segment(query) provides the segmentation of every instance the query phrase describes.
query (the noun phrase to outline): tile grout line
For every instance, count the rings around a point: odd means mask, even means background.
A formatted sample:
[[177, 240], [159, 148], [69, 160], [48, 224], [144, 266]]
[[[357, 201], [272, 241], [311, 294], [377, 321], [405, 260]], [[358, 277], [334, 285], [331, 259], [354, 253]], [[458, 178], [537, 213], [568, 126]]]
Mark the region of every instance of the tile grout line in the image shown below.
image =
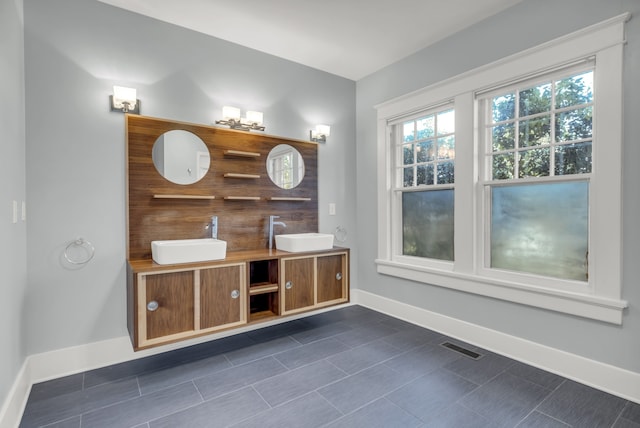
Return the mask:
[[[178, 385], [184, 384], [189, 382], [193, 384], [194, 387], [198, 393], [199, 396], [202, 401], [197, 403], [192, 404], [185, 407], [177, 410], [173, 412], [163, 415], [157, 418], [151, 419], [147, 421], [142, 423], [143, 424], [145, 423], [150, 427], [151, 422], [159, 420], [173, 415], [196, 407], [204, 403], [204, 400], [202, 400], [202, 397], [197, 387], [193, 381], [188, 381], [188, 382], [184, 382]], [[138, 425], [134, 425], [136, 426], [140, 425], [139, 423]], [[156, 392], [158, 391], [153, 391]]]
[[[509, 371], [515, 367], [515, 362], [509, 358], [511, 364], [507, 364], [503, 367], [497, 364], [489, 366], [488, 375], [495, 369], [501, 370], [497, 373], [481, 383], [475, 382], [445, 366], [452, 362], [447, 360], [444, 364], [439, 364], [434, 368], [414, 377], [408, 378], [392, 390], [388, 391], [382, 388], [382, 394], [374, 398], [366, 403], [351, 410], [347, 413], [342, 412], [323, 395], [319, 392], [320, 390], [379, 366], [387, 368], [396, 374], [405, 372], [394, 369], [387, 363], [394, 359], [426, 346], [430, 346], [437, 347], [442, 340], [448, 336], [441, 335], [416, 345], [413, 339], [418, 339], [420, 336], [416, 334], [415, 336], [408, 330], [406, 330], [406, 336], [396, 338], [400, 345], [410, 345], [407, 349], [393, 345], [390, 341], [390, 337], [396, 335], [405, 333], [405, 330], [384, 324], [379, 320], [371, 324], [372, 328], [379, 326], [396, 330], [391, 334], [382, 336], [354, 346], [340, 340], [338, 336], [357, 330], [358, 326], [362, 327], [364, 324], [359, 322], [371, 317], [360, 317], [354, 316], [353, 319], [341, 320], [339, 322], [349, 328], [340, 333], [338, 328], [334, 331], [334, 327], [330, 327], [326, 330], [333, 333], [330, 335], [307, 343], [303, 343], [297, 340], [291, 335], [273, 338], [262, 342], [258, 342], [224, 352], [215, 353], [210, 356], [221, 355], [230, 366], [222, 369], [215, 370], [205, 375], [193, 377], [189, 380], [180, 381], [173, 385], [169, 385], [152, 392], [157, 392], [183, 384], [190, 382], [196, 390], [201, 401], [187, 406], [162, 417], [150, 420], [145, 423], [141, 422], [140, 426], [150, 428], [151, 422], [167, 417], [176, 413], [187, 411], [208, 401], [227, 395], [244, 388], [249, 387], [254, 391], [267, 406], [266, 409], [257, 414], [241, 420], [234, 421], [233, 424], [240, 424], [248, 419], [270, 412], [274, 409], [284, 406], [300, 398], [314, 393], [321, 397], [322, 401], [328, 403], [331, 407], [337, 411], [339, 416], [329, 422], [323, 424], [322, 426], [327, 426], [355, 413], [377, 401], [383, 399], [410, 415], [412, 415], [424, 423], [421, 418], [390, 400], [389, 395], [431, 373], [441, 371], [444, 373], [449, 373], [476, 386], [475, 388], [455, 400], [450, 402], [449, 406], [457, 404], [475, 414], [480, 415], [483, 419], [491, 420], [461, 403], [464, 398], [473, 393], [479, 388], [492, 382], [500, 376], [507, 375], [515, 377], [528, 384], [536, 386], [542, 390], [547, 392], [533, 408], [520, 420], [516, 424], [520, 424], [536, 412], [553, 420], [566, 424], [566, 422], [549, 415], [539, 410], [545, 403], [554, 402], [549, 398], [564, 385], [569, 381], [560, 375], [561, 382], [557, 386], [553, 387], [555, 379], [543, 382], [538, 382], [527, 377], [532, 377], [531, 373], [524, 371]], [[337, 370], [336, 375], [344, 374], [341, 378], [333, 381], [309, 391], [294, 398], [273, 406], [268, 403], [265, 398], [256, 388], [257, 384], [271, 378], [298, 370], [321, 361]], [[254, 381], [249, 377], [244, 380], [241, 386], [213, 397], [206, 401], [202, 393], [196, 384], [197, 380], [218, 374], [231, 369], [242, 369], [243, 366], [266, 358], [270, 358], [277, 362], [277, 366], [283, 369], [283, 372], [271, 375], [266, 378]], [[302, 365], [298, 367], [289, 368], [275, 356], [298, 349], [305, 346], [316, 344], [324, 340], [335, 340], [346, 346], [347, 348]], [[139, 373], [110, 380], [90, 387], [89, 389], [107, 384], [110, 384], [122, 381], [128, 381], [128, 378], [135, 376], [138, 396], [110, 403], [106, 405], [91, 409], [56, 422], [50, 422], [47, 426], [52, 426], [58, 423], [72, 420], [79, 416], [80, 427], [84, 426], [85, 416], [98, 410], [110, 407], [133, 400], [139, 399], [144, 396], [141, 386], [140, 377], [141, 373]], [[353, 367], [359, 369], [353, 373], [349, 373], [334, 364], [331, 360], [340, 355], [363, 348], [366, 348], [358, 354], [363, 355], [367, 354], [366, 346], [369, 346], [377, 342], [385, 345], [378, 348], [371, 349], [376, 352], [374, 360], [377, 358], [385, 358], [370, 365], [368, 358], [355, 361], [353, 357], [343, 360], [347, 367]], [[229, 356], [233, 352], [245, 349], [256, 344], [265, 344], [264, 348], [258, 350], [270, 352], [257, 358], [236, 365], [231, 360]], [[286, 338], [296, 345], [288, 349], [273, 352], [268, 345], [270, 341]], [[623, 417], [625, 410], [629, 408], [631, 402], [626, 399], [621, 409], [613, 421], [612, 427], [620, 421], [625, 421], [628, 419]], [[183, 363], [176, 361], [168, 365], [164, 365], [160, 368], [155, 368], [149, 373], [158, 372], [175, 367], [180, 367], [190, 362]], [[92, 378], [85, 371], [82, 375], [81, 391], [85, 391]], [[197, 350], [196, 355], [204, 354], [209, 352], [208, 347], [201, 350]], [[298, 361], [306, 361], [304, 353]], [[186, 370], [183, 373], [189, 376], [194, 376]], [[313, 337], [313, 333], [310, 333], [305, 336], [309, 338]], [[463, 367], [462, 372], [467, 373], [467, 369]], [[392, 356], [388, 357], [389, 353], [396, 352]], [[334, 323], [330, 322], [324, 325], [329, 326]], [[293, 353], [293, 360], [298, 357]], [[100, 380], [104, 377], [100, 376], [96, 380]], [[112, 373], [105, 372], [105, 376]], [[246, 354], [251, 357], [251, 352]], [[357, 324], [349, 324], [354, 321]], [[205, 369], [210, 367], [206, 364]], [[544, 382], [547, 386], [540, 384]], [[307, 331], [312, 332], [313, 328]], [[333, 348], [327, 351], [332, 352]], [[425, 359], [429, 356], [425, 354]], [[341, 361], [337, 359], [337, 364]], [[404, 367], [398, 367], [399, 370]], [[414, 373], [411, 370], [409, 374]], [[438, 358], [433, 361], [437, 362]], [[129, 392], [133, 393], [134, 389]], [[364, 365], [368, 366], [361, 368]]]
[[628, 403], [631, 403], [627, 400], [625, 404], [621, 410], [620, 411], [616, 418], [613, 422], [611, 426], [611, 427], [615, 427], [616, 423], [621, 419], [627, 419], [622, 417], [622, 416], [625, 410], [630, 404]]

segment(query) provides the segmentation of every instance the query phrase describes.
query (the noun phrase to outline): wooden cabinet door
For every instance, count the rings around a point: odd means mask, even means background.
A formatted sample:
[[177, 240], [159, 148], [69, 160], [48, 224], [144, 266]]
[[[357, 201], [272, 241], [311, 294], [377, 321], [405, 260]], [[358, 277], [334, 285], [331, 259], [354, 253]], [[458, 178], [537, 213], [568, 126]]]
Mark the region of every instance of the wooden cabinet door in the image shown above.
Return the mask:
[[235, 265], [223, 267], [206, 269], [200, 270], [200, 328], [205, 329], [243, 321], [244, 316], [243, 305], [245, 293], [243, 289], [241, 277], [241, 269], [244, 265]]
[[282, 259], [282, 286], [281, 291], [284, 295], [283, 300], [283, 311], [288, 312], [313, 306], [315, 303], [315, 277], [314, 270], [315, 260], [312, 256], [308, 258], [292, 259]]
[[193, 330], [194, 328], [194, 273], [191, 271], [160, 274], [146, 275], [145, 284], [145, 290], [146, 298], [138, 303], [146, 313], [146, 340]]
[[345, 299], [346, 287], [346, 256], [342, 254], [337, 255], [321, 256], [317, 257], [317, 304], [333, 301]]

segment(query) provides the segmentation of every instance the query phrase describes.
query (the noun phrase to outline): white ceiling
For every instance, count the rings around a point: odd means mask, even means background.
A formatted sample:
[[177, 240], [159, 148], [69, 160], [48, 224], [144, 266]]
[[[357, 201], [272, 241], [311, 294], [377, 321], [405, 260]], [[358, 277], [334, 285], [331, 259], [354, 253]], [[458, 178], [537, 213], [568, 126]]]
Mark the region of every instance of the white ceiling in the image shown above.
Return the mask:
[[105, 3], [194, 30], [353, 80], [357, 80], [523, 0], [280, 0], [98, 0]]

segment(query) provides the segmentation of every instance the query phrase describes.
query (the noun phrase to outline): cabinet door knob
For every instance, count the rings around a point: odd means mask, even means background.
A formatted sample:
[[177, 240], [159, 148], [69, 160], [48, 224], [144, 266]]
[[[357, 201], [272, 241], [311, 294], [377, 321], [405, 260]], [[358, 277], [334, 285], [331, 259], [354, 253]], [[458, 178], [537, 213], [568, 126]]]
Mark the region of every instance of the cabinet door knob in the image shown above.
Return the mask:
[[240, 294], [239, 290], [235, 289], [231, 292], [231, 298], [236, 299], [240, 296]]
[[336, 275], [336, 280], [340, 280], [342, 279], [342, 275], [341, 272], [338, 272]]
[[159, 305], [157, 301], [153, 300], [154, 301], [150, 301], [147, 305], [147, 310], [152, 312], [157, 310], [159, 307]]
[[285, 284], [285, 288], [287, 289], [291, 289], [293, 286], [292, 282], [291, 281], [287, 281]]

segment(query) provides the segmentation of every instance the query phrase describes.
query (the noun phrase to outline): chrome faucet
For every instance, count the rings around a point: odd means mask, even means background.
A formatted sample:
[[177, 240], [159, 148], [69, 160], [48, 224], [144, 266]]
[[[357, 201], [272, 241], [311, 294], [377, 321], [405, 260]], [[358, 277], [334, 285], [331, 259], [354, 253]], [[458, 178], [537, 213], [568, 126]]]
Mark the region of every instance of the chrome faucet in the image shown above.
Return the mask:
[[286, 228], [286, 224], [283, 222], [275, 222], [274, 220], [281, 217], [273, 215], [272, 215], [270, 216], [269, 217], [269, 249], [270, 251], [273, 247], [273, 240], [274, 236], [273, 233], [273, 229], [274, 225], [280, 225]]
[[218, 217], [216, 216], [212, 216], [211, 218], [211, 222], [209, 226], [211, 230], [211, 238], [216, 239], [217, 239], [218, 233]]

